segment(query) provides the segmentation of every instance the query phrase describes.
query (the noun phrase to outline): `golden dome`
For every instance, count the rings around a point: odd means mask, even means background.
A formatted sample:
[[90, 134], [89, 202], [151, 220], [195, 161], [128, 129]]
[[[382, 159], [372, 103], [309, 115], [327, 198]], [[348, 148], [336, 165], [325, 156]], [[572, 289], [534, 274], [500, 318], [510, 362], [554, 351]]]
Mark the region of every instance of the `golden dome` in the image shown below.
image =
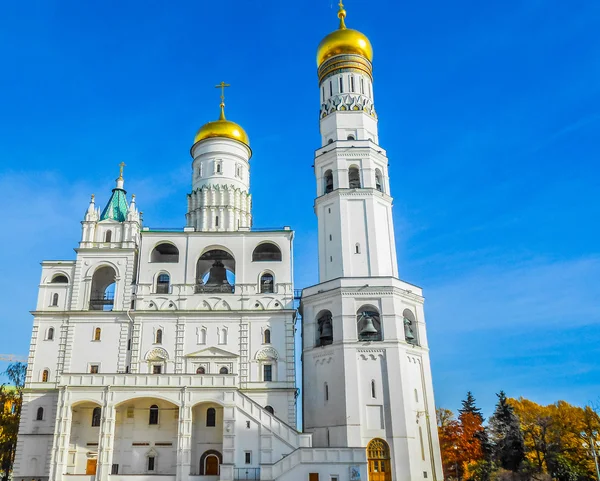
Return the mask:
[[197, 132], [194, 139], [194, 144], [203, 140], [217, 137], [228, 138], [242, 142], [249, 147], [249, 140], [248, 136], [242, 127], [238, 124], [232, 121], [226, 120], [224, 113], [224, 104], [221, 104], [221, 113], [218, 120], [209, 122], [202, 126]]
[[345, 54], [352, 54], [361, 55], [371, 62], [373, 55], [373, 50], [369, 39], [363, 34], [356, 30], [346, 28], [344, 19], [346, 14], [341, 0], [339, 4], [340, 8], [338, 15], [340, 22], [339, 29], [327, 35], [320, 43], [317, 50], [317, 65], [320, 66], [325, 60], [336, 55]]

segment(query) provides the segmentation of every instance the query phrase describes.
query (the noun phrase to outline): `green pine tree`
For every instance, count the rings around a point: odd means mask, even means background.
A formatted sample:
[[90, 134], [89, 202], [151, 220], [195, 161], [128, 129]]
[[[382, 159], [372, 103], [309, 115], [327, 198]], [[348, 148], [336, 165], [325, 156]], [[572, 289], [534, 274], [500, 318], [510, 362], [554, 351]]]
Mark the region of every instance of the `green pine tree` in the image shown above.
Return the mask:
[[467, 413], [471, 413], [475, 415], [480, 418], [483, 423], [484, 419], [481, 413], [481, 409], [477, 407], [475, 403], [475, 399], [471, 391], [468, 391], [466, 399], [461, 401], [462, 403], [462, 409], [458, 410], [461, 415]]
[[523, 436], [521, 431], [519, 419], [515, 414], [513, 409], [508, 402], [504, 392], [500, 391], [494, 414], [489, 418], [489, 429], [491, 437], [492, 451], [493, 459], [498, 466], [510, 471], [515, 472], [519, 471], [525, 458], [525, 449]]

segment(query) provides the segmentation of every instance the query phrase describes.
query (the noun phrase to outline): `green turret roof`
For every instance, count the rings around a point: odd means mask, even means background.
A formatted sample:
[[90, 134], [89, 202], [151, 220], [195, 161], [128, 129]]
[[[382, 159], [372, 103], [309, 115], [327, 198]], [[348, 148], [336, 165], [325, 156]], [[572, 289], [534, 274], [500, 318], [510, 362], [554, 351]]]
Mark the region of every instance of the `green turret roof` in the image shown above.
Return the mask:
[[114, 188], [111, 197], [101, 215], [100, 220], [113, 219], [119, 222], [125, 221], [127, 213], [128, 207], [126, 196], [126, 191], [120, 188]]

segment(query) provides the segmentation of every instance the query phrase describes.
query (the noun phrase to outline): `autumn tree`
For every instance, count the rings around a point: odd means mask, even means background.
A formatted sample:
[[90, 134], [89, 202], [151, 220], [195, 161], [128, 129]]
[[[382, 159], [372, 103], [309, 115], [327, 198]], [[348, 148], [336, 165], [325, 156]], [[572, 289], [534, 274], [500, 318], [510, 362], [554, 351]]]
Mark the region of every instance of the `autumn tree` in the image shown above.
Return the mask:
[[460, 427], [459, 423], [454, 417], [454, 413], [449, 409], [437, 408], [436, 413], [439, 439], [442, 458], [442, 464], [444, 475], [444, 480], [449, 478], [458, 479], [462, 476], [462, 462], [459, 458], [459, 453]]
[[492, 447], [493, 459], [497, 466], [513, 472], [517, 472], [521, 466], [525, 456], [525, 446], [518, 417], [515, 415], [513, 407], [509, 404], [504, 392], [500, 391], [494, 414], [489, 418], [489, 429]]
[[490, 476], [492, 467], [490, 463], [490, 448], [486, 430], [483, 425], [484, 419], [481, 413], [481, 409], [477, 407], [475, 399], [471, 392], [469, 391], [465, 400], [462, 401], [462, 407], [459, 411], [459, 423], [460, 431], [458, 455], [462, 465], [463, 475], [464, 479], [478, 481], [487, 481]]
[[22, 402], [22, 393], [25, 381], [26, 369], [26, 364], [22, 363], [15, 363], [10, 365], [4, 373], [8, 378], [11, 384], [7, 385], [4, 384], [0, 386], [0, 480], [7, 481], [11, 475], [16, 447], [17, 438]]

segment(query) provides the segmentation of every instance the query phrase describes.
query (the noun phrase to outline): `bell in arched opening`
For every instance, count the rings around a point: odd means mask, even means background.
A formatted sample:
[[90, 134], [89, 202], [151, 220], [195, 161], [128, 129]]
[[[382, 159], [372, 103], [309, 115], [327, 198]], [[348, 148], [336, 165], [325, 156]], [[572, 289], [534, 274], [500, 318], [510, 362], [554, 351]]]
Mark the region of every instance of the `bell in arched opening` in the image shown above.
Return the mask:
[[368, 341], [381, 341], [381, 336], [379, 314], [375, 312], [363, 311], [358, 315], [358, 336], [359, 340]]
[[319, 345], [322, 346], [332, 344], [333, 340], [332, 314], [327, 310], [324, 314], [319, 317], [318, 321], [319, 341]]

